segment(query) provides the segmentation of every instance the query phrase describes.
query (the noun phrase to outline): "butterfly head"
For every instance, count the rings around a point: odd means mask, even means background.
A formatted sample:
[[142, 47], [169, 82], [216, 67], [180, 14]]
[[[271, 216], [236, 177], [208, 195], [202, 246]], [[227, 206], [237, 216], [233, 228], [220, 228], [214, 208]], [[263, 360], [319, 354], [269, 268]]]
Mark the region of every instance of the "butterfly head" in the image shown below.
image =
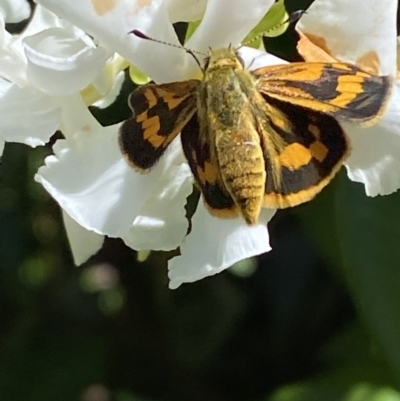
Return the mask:
[[210, 54], [205, 61], [204, 70], [210, 72], [214, 70], [229, 69], [240, 70], [244, 70], [244, 63], [240, 56], [237, 53], [235, 49], [228, 47], [230, 48], [223, 48], [212, 50], [210, 50]]

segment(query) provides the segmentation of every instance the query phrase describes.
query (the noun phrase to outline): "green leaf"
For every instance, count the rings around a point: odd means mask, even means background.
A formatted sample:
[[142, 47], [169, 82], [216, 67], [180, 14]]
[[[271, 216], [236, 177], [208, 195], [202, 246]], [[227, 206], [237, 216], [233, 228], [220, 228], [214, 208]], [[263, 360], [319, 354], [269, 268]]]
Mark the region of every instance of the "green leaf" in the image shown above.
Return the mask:
[[336, 212], [337, 226], [346, 278], [353, 297], [362, 317], [381, 346], [383, 353], [389, 362], [396, 370], [397, 378], [400, 378], [400, 212], [400, 192], [387, 196], [372, 198], [366, 196], [362, 185], [350, 182], [347, 178], [342, 176], [340, 180], [336, 196]]
[[199, 20], [197, 21], [189, 22], [188, 25], [185, 38], [185, 43], [188, 41], [200, 24], [201, 22], [201, 20]]
[[284, 0], [279, 0], [274, 3], [267, 13], [260, 22], [247, 36], [242, 43], [259, 49], [261, 42], [261, 36], [274, 37], [278, 36], [284, 33], [287, 29], [289, 25], [288, 23], [284, 23], [288, 18], [288, 14], [285, 9]]

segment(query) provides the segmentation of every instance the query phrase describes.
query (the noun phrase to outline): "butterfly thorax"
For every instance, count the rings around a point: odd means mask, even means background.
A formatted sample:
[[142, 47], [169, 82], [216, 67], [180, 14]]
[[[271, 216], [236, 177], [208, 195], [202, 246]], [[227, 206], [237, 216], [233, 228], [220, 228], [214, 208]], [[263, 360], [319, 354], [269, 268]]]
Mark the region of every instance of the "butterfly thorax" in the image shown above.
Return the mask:
[[261, 95], [256, 91], [253, 77], [244, 68], [242, 62], [235, 54], [233, 50], [227, 49], [221, 49], [213, 52], [207, 65], [203, 79], [201, 83], [198, 98], [198, 107], [200, 130], [200, 134], [209, 145], [211, 157], [224, 185], [224, 191], [230, 195], [248, 224], [257, 224], [263, 201], [265, 182], [265, 167], [254, 109], [255, 105], [262, 100]]

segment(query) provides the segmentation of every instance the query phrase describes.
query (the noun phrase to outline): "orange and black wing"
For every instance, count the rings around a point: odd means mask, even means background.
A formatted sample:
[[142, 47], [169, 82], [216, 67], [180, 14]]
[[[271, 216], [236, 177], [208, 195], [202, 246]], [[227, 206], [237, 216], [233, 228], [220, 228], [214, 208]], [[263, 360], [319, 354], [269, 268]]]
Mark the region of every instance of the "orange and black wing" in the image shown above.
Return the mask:
[[183, 129], [181, 133], [181, 138], [183, 150], [197, 184], [202, 192], [204, 203], [211, 214], [217, 217], [226, 218], [233, 218], [238, 216], [239, 212], [232, 198], [226, 190], [221, 177], [219, 169], [211, 156], [210, 145], [206, 136], [201, 133], [197, 115], [194, 115], [189, 122]]
[[346, 136], [338, 122], [331, 116], [272, 98], [264, 96], [266, 102], [264, 109], [259, 116], [258, 121], [262, 122], [259, 128], [261, 143], [263, 149], [266, 172], [265, 192], [263, 206], [270, 208], [285, 208], [295, 206], [310, 200], [326, 186], [340, 168], [348, 153], [348, 145]]
[[387, 76], [379, 76], [370, 74], [353, 65], [342, 63], [311, 63], [302, 62], [283, 65], [263, 67], [252, 72], [256, 80], [257, 89], [262, 93], [279, 100], [348, 120], [367, 124], [372, 124], [383, 114], [392, 85], [392, 79]]
[[189, 80], [182, 82], [177, 82], [159, 85], [149, 84], [138, 88], [130, 95], [129, 104], [133, 112], [133, 116], [122, 124], [119, 133], [119, 141], [122, 152], [129, 163], [135, 168], [142, 170], [146, 170], [154, 166], [169, 145], [196, 112], [196, 95], [198, 88], [199, 80]]

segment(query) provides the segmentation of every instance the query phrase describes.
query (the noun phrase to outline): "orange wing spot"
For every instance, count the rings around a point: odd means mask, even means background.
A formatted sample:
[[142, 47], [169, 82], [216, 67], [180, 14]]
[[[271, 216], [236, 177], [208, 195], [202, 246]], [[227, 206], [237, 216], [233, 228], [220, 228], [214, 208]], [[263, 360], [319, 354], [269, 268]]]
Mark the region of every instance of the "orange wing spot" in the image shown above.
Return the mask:
[[330, 103], [340, 108], [346, 108], [350, 103], [356, 99], [358, 95], [364, 92], [362, 84], [365, 80], [362, 76], [356, 75], [352, 75], [351, 78], [352, 82], [348, 82], [349, 77], [345, 76], [339, 77], [337, 87], [337, 91], [341, 94], [336, 97], [332, 99]]
[[199, 166], [197, 166], [197, 173], [199, 180], [203, 183], [207, 182], [211, 184], [214, 184], [217, 180], [218, 179], [216, 170], [212, 164], [208, 162], [205, 162], [204, 169]]
[[[147, 138], [147, 140], [154, 148], [158, 148], [164, 145], [165, 139], [166, 138], [155, 134], [151, 134], [151, 132]], [[144, 131], [144, 135], [146, 135], [148, 133], [149, 129], [148, 129]]]
[[157, 91], [158, 94], [168, 106], [170, 110], [174, 109], [185, 100], [187, 99], [187, 96], [175, 97], [171, 93], [160, 88], [158, 88]]
[[308, 131], [318, 140], [320, 137], [321, 132], [319, 127], [313, 124], [309, 124], [308, 127]]
[[147, 115], [147, 111], [144, 111], [143, 113], [136, 115], [136, 119], [135, 117], [136, 122], [142, 122], [147, 120], [148, 119]]
[[312, 155], [310, 150], [298, 143], [293, 143], [293, 144], [286, 146], [282, 153], [278, 156], [278, 163], [283, 166], [293, 171], [298, 169], [307, 164], [311, 161]]
[[[152, 145], [154, 148], [158, 148], [163, 145], [165, 146], [165, 137], [164, 137], [157, 135], [152, 135], [150, 136], [149, 136], [148, 140]], [[146, 135], [146, 131], [147, 131], [146, 129], [145, 133]]]
[[341, 76], [339, 76], [338, 81], [338, 87], [343, 86], [343, 89], [349, 88], [353, 86], [354, 84], [357, 88], [361, 88], [360, 84], [361, 84], [366, 80], [364, 79], [369, 77], [371, 76], [367, 73], [363, 73], [362, 71], [358, 71], [356, 74], [352, 74], [352, 75], [345, 74]]
[[150, 108], [154, 107], [157, 103], [157, 98], [153, 91], [150, 89], [148, 89], [144, 91], [144, 95], [147, 100], [149, 105], [147, 106]]
[[158, 116], [154, 116], [152, 117], [147, 119], [143, 122], [142, 126], [144, 130], [143, 134], [143, 138], [151, 143], [153, 147], [157, 148], [161, 146], [164, 142], [165, 141], [165, 137], [158, 135], [158, 133], [160, 129], [160, 121]]
[[[160, 121], [158, 116], [154, 116], [152, 117], [147, 119], [143, 121], [142, 127], [147, 131], [149, 129], [150, 129], [156, 132], [153, 133], [157, 133], [160, 129]], [[147, 137], [144, 138], [147, 139]]]
[[[315, 81], [321, 78], [324, 71], [324, 63], [315, 63], [310, 69], [310, 65], [306, 63], [292, 63], [294, 64], [289, 64], [277, 66], [272, 66], [262, 67], [252, 72], [252, 73], [256, 78], [260, 78], [261, 82], [260, 88], [265, 93], [269, 92], [270, 88], [276, 89], [272, 92], [274, 92], [278, 89], [284, 93], [288, 90], [287, 85], [287, 81]], [[291, 94], [296, 90], [301, 93], [305, 91], [293, 87], [288, 88]]]
[[273, 109], [274, 114], [274, 118], [273, 123], [281, 129], [285, 131], [290, 131], [290, 126], [288, 120], [283, 117], [281, 113], [280, 114], [280, 115], [276, 112], [280, 110]]
[[324, 71], [324, 69], [323, 68], [317, 69], [318, 68], [312, 69], [308, 69], [306, 66], [304, 69], [300, 70], [291, 76], [288, 76], [288, 79], [293, 79], [297, 81], [316, 81], [320, 79]]
[[312, 155], [312, 157], [321, 162], [325, 159], [329, 151], [329, 150], [323, 143], [319, 141], [316, 141], [310, 145], [310, 151]]
[[215, 183], [217, 180], [218, 179], [216, 170], [212, 164], [206, 161], [204, 171], [206, 179], [206, 181], [210, 182], [211, 183]]
[[164, 102], [165, 100], [170, 110], [174, 109], [180, 105], [186, 98], [187, 97], [175, 98], [171, 97], [170, 99], [165, 99], [164, 97]]
[[342, 155], [342, 159], [333, 166], [331, 171], [329, 175], [324, 178], [317, 184], [304, 189], [298, 192], [284, 195], [283, 194], [275, 193], [266, 194], [264, 197], [263, 208], [286, 208], [295, 206], [308, 201], [315, 197], [331, 180], [337, 172], [341, 167], [344, 159], [348, 156], [348, 151]]

